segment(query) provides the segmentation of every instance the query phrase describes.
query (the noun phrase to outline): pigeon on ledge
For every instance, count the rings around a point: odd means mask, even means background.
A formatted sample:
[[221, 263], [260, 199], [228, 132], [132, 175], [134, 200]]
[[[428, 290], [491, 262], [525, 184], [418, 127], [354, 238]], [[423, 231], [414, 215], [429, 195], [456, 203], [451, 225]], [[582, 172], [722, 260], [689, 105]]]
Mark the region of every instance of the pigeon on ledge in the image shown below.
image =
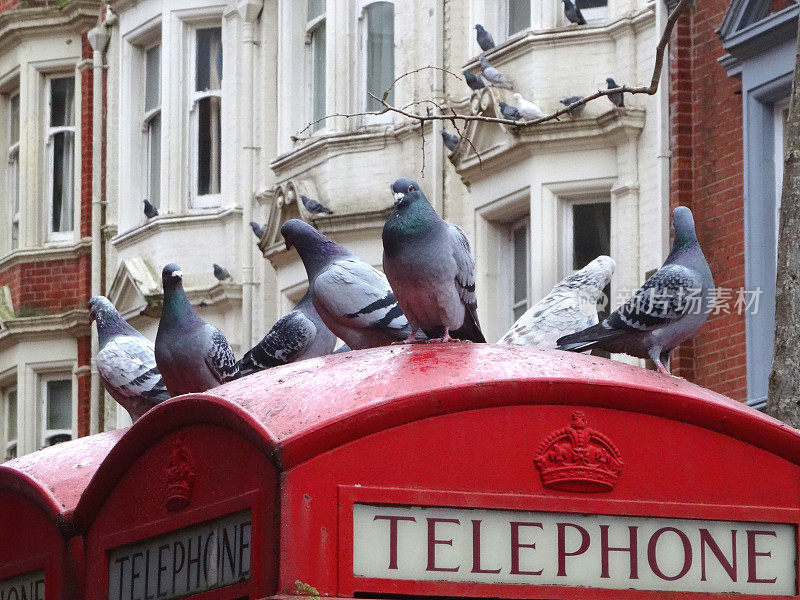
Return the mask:
[[296, 248], [305, 266], [314, 307], [323, 321], [332, 332], [354, 350], [387, 345], [405, 338], [410, 330], [408, 322], [397, 302], [386, 278], [382, 273], [359, 259], [356, 255], [319, 232], [309, 224], [297, 219], [290, 219], [281, 226], [281, 234], [286, 242], [287, 249]]
[[581, 25], [586, 25], [586, 21], [583, 16], [579, 7], [570, 0], [563, 0], [564, 8], [564, 13], [567, 20], [574, 24]]
[[224, 335], [214, 326], [206, 323], [196, 314], [183, 289], [183, 274], [178, 265], [171, 262], [162, 269], [162, 281], [164, 292], [163, 308], [155, 342], [155, 354], [156, 362], [167, 388], [173, 396], [188, 393], [205, 391], [234, 378], [237, 370], [235, 357]]
[[157, 208], [150, 203], [147, 199], [143, 199], [144, 209], [144, 213], [147, 219], [153, 218], [159, 215]]
[[260, 240], [264, 234], [266, 229], [266, 225], [260, 225], [252, 220], [249, 224], [255, 236]]
[[512, 82], [503, 74], [489, 63], [485, 56], [480, 59], [481, 67], [483, 67], [482, 74], [483, 78], [495, 87], [503, 88], [511, 90], [513, 86]]
[[476, 37], [478, 44], [483, 51], [487, 51], [495, 47], [495, 43], [490, 33], [484, 29], [483, 25], [476, 24], [474, 28], [476, 29]]
[[474, 75], [470, 72], [466, 70], [462, 71], [462, 73], [464, 75], [467, 85], [473, 90], [477, 90], [481, 89], [485, 87], [484, 83], [480, 79], [480, 78]]
[[395, 209], [383, 228], [383, 267], [400, 306], [412, 327], [404, 343], [415, 343], [415, 333], [421, 329], [433, 341], [447, 342], [461, 340], [485, 342], [478, 320], [474, 273], [475, 266], [466, 237], [460, 228], [441, 219], [413, 180], [402, 178], [390, 186], [395, 198]]
[[219, 281], [223, 281], [231, 278], [230, 273], [223, 267], [215, 263], [213, 265], [213, 270], [215, 278], [219, 280]]
[[665, 262], [626, 303], [598, 324], [576, 333], [562, 337], [557, 341], [559, 350], [580, 351], [598, 348], [614, 353], [621, 352], [641, 358], [651, 358], [660, 372], [669, 374], [669, 360], [671, 351], [698, 331], [705, 322], [713, 307], [715, 292], [712, 274], [696, 237], [693, 216], [687, 207], [678, 207], [672, 212], [675, 236], [672, 248]]
[[307, 197], [308, 196], [301, 195], [300, 197], [303, 204], [306, 209], [312, 214], [334, 214], [332, 210], [329, 209], [317, 201]]
[[153, 342], [146, 338], [124, 320], [110, 301], [103, 296], [95, 296], [89, 300], [90, 318], [96, 324], [99, 342], [99, 350], [96, 361], [98, 371], [104, 387], [113, 398], [128, 412], [134, 423], [152, 407], [170, 398], [170, 394], [167, 389], [156, 365]]
[[449, 133], [443, 130], [441, 133], [442, 137], [443, 143], [452, 153], [456, 148], [460, 140], [459, 136]]
[[609, 256], [600, 256], [592, 261], [582, 269], [560, 281], [545, 297], [525, 312], [498, 342], [499, 344], [524, 345], [542, 348], [555, 348], [557, 339], [584, 329], [598, 323], [597, 303], [615, 270], [615, 262]]
[[244, 355], [238, 363], [238, 378], [272, 367], [333, 353], [337, 338], [325, 325], [314, 308], [310, 292], [307, 292], [290, 313], [280, 318], [261, 341]]

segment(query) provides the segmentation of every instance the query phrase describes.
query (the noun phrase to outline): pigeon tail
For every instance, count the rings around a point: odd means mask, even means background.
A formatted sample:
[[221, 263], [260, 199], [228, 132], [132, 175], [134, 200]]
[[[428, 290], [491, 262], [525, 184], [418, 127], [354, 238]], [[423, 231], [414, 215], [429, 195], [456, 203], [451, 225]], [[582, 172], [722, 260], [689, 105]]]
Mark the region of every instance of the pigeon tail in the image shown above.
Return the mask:
[[556, 349], [569, 351], [578, 352], [602, 346], [604, 342], [615, 340], [624, 335], [624, 331], [615, 329], [609, 329], [601, 323], [598, 324], [573, 334], [567, 335], [560, 338], [556, 341], [557, 347]]

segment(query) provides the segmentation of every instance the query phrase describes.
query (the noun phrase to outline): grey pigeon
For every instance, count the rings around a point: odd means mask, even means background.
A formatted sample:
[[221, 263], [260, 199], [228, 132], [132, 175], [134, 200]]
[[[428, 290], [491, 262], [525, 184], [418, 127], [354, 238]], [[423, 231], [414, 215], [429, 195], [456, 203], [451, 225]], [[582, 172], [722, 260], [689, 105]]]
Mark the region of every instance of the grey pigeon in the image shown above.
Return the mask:
[[473, 90], [477, 90], [481, 89], [485, 87], [484, 83], [477, 77], [467, 70], [463, 70], [462, 73], [464, 75], [467, 85]]
[[598, 323], [597, 304], [615, 269], [615, 262], [609, 256], [599, 256], [582, 269], [560, 281], [544, 298], [527, 310], [498, 342], [499, 344], [522, 345], [543, 348], [555, 348], [557, 340], [562, 337], [585, 329]]
[[451, 152], [454, 152], [460, 140], [459, 136], [449, 133], [443, 130], [441, 133], [442, 137], [443, 143]]
[[500, 111], [503, 117], [515, 121], [521, 119], [520, 111], [515, 107], [508, 104], [502, 101], [499, 102]]
[[237, 370], [234, 354], [225, 337], [217, 328], [204, 322], [196, 313], [187, 298], [183, 288], [183, 274], [178, 265], [171, 262], [162, 269], [162, 281], [164, 292], [163, 307], [155, 342], [155, 354], [156, 362], [167, 388], [173, 396], [189, 393], [205, 391], [234, 378]]
[[[570, 96], [559, 101], [564, 105], [568, 106], [583, 99], [583, 97], [579, 96]], [[575, 117], [580, 115], [585, 107], [585, 104], [582, 104], [568, 111], [571, 118], [575, 118]]]
[[231, 278], [230, 273], [223, 267], [215, 263], [213, 265], [213, 271], [215, 278], [219, 280], [219, 281], [223, 281]]
[[383, 228], [383, 268], [401, 307], [413, 329], [404, 343], [413, 343], [415, 333], [421, 329], [433, 341], [449, 342], [454, 339], [485, 342], [477, 317], [477, 304], [475, 291], [474, 264], [467, 239], [460, 228], [441, 219], [413, 180], [402, 178], [390, 186], [395, 198], [395, 209]]
[[509, 79], [489, 63], [485, 56], [481, 58], [480, 62], [483, 68], [482, 73], [483, 78], [492, 85], [500, 88], [513, 89], [513, 84]]
[[260, 240], [264, 234], [266, 229], [266, 225], [260, 225], [252, 220], [249, 224], [255, 236]]
[[307, 197], [308, 196], [301, 195], [301, 200], [306, 209], [312, 214], [334, 214], [332, 210], [329, 209], [315, 200]]
[[579, 25], [585, 25], [586, 21], [583, 16], [578, 6], [570, 0], [563, 0], [564, 6], [564, 13], [566, 17], [571, 23]]
[[103, 385], [108, 392], [129, 414], [134, 423], [152, 407], [170, 398], [170, 394], [167, 389], [156, 365], [153, 342], [146, 338], [124, 320], [110, 301], [102, 296], [95, 296], [89, 300], [90, 318], [96, 324], [99, 341], [99, 350], [96, 361], [98, 371]]
[[410, 331], [408, 322], [396, 300], [384, 274], [362, 261], [353, 253], [323, 235], [310, 225], [298, 219], [290, 219], [281, 226], [281, 234], [286, 242], [287, 249], [296, 248], [305, 266], [314, 307], [323, 321], [332, 332], [354, 350], [387, 345], [404, 339]]
[[[611, 102], [618, 107], [624, 107], [624, 102], [623, 93], [612, 93], [607, 96]], [[608, 87], [608, 89], [612, 89], [622, 87], [614, 81], [614, 79], [609, 77], [606, 80]]]
[[143, 199], [144, 208], [144, 212], [145, 216], [149, 219], [159, 215], [157, 208], [150, 203], [147, 199]]
[[474, 28], [476, 29], [476, 38], [478, 43], [480, 47], [483, 51], [487, 51], [495, 47], [495, 43], [490, 33], [480, 24], [476, 24]]
[[623, 305], [600, 323], [580, 332], [560, 338], [557, 342], [561, 350], [581, 351], [596, 348], [612, 352], [623, 352], [633, 356], [652, 359], [661, 373], [669, 373], [669, 358], [672, 350], [695, 334], [703, 325], [713, 307], [715, 291], [711, 272], [697, 240], [692, 213], [687, 207], [677, 207], [673, 213], [675, 236], [672, 248], [663, 266]]
[[310, 292], [306, 293], [293, 310], [278, 320], [263, 339], [243, 356], [238, 363], [238, 378], [269, 368], [314, 357], [323, 356], [333, 353], [337, 338], [325, 325], [314, 308]]

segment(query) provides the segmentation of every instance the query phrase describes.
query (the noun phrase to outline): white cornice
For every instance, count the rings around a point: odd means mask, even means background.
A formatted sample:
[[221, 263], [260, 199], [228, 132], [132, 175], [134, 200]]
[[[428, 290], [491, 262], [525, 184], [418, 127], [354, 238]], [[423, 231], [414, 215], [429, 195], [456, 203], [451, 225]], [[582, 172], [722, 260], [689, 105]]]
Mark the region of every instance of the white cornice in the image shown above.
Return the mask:
[[65, 246], [44, 247], [29, 249], [19, 249], [1, 258], [0, 259], [0, 272], [5, 271], [16, 266], [29, 263], [42, 262], [57, 260], [67, 260], [76, 259], [81, 256], [89, 253], [91, 249], [91, 239], [87, 237], [80, 240], [77, 244]]
[[76, 33], [82, 33], [97, 24], [100, 11], [101, 3], [94, 0], [72, 0], [60, 10], [54, 6], [34, 7], [23, 7], [19, 5], [0, 14], [0, 53], [34, 36], [61, 34], [66, 30]]
[[76, 337], [90, 334], [90, 321], [88, 309], [72, 309], [59, 314], [18, 318], [0, 323], [0, 351], [21, 341], [34, 339], [40, 341], [44, 339], [67, 336]]

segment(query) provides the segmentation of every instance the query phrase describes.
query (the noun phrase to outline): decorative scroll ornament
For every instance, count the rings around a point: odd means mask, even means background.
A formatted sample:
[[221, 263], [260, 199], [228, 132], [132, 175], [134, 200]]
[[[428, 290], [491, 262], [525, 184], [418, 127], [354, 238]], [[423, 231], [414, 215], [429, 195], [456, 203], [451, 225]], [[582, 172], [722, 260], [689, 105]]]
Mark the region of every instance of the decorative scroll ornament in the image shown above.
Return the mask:
[[177, 437], [173, 445], [172, 454], [166, 469], [167, 488], [164, 497], [166, 509], [171, 512], [183, 509], [190, 504], [195, 482], [196, 471], [194, 462], [188, 448], [181, 437]]
[[613, 490], [615, 483], [621, 472], [623, 464], [618, 450], [610, 439], [598, 431], [588, 428], [585, 415], [581, 410], [572, 413], [572, 422], [569, 427], [555, 431], [547, 436], [540, 446], [534, 461], [539, 471], [544, 486], [553, 489], [577, 492], [605, 492]]

